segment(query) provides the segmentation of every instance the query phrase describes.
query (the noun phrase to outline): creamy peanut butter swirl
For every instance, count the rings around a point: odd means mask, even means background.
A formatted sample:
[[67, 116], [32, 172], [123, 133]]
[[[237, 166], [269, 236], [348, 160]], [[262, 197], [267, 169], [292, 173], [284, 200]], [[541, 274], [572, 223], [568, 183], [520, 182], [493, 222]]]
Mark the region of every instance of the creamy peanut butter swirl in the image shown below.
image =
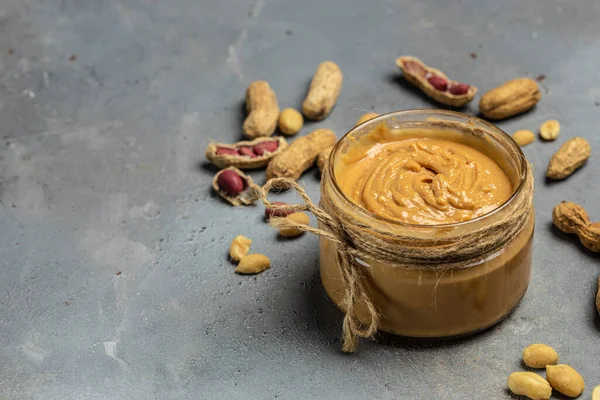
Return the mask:
[[513, 191], [513, 187], [508, 176], [495, 161], [475, 148], [449, 140], [435, 138], [414, 138], [381, 143], [365, 143], [357, 142], [335, 167], [336, 179], [345, 195], [353, 202], [376, 215], [406, 223], [426, 225], [453, 223], [473, 219], [496, 208], [508, 199]]

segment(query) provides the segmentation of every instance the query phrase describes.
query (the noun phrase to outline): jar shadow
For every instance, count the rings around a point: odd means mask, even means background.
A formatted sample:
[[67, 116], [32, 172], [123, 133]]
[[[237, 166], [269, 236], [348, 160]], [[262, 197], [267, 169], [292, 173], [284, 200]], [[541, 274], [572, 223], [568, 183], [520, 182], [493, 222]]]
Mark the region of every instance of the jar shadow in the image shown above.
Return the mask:
[[[496, 327], [502, 324], [504, 320], [508, 319], [512, 313], [512, 312], [502, 320], [493, 325], [478, 332], [449, 338], [414, 338], [399, 336], [383, 332], [379, 332], [376, 337], [376, 342], [381, 345], [414, 350], [441, 349], [460, 346], [460, 345], [477, 340], [483, 339], [488, 336], [494, 331]], [[519, 307], [517, 306], [515, 310]]]
[[[265, 324], [272, 329], [281, 332], [278, 336], [278, 340], [288, 341], [292, 346], [316, 349], [333, 354], [346, 355], [341, 350], [341, 336], [343, 315], [331, 301], [325, 291], [320, 279], [318, 251], [314, 255], [310, 253], [303, 255], [306, 260], [316, 260], [303, 262], [299, 264], [282, 266], [289, 270], [286, 274], [285, 280], [288, 287], [284, 290], [273, 290], [265, 294], [271, 304], [277, 305], [278, 312], [265, 312], [261, 314], [263, 318], [267, 316], [273, 319]], [[288, 282], [293, 282], [292, 286]]]
[[581, 252], [591, 259], [598, 261], [600, 258], [600, 253], [596, 253], [591, 251], [584, 246], [579, 239], [577, 235], [573, 234], [568, 234], [561, 231], [550, 221], [548, 225], [553, 235], [560, 239], [571, 243], [579, 248]]

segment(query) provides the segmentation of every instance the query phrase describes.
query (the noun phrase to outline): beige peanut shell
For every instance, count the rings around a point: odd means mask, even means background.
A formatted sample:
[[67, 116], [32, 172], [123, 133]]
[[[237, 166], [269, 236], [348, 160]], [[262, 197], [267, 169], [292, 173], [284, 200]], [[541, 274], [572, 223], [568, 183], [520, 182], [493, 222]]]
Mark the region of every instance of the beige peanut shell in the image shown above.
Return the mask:
[[333, 146], [330, 146], [319, 153], [319, 154], [316, 161], [317, 166], [320, 172], [322, 172], [328, 162], [330, 154], [333, 149]]
[[246, 137], [252, 139], [259, 137], [270, 136], [273, 134], [276, 128], [280, 110], [278, 104], [276, 95], [270, 86], [267, 81], [254, 81], [249, 86], [246, 92], [246, 107], [248, 115], [243, 124], [243, 132]]
[[[269, 162], [273, 158], [287, 147], [287, 141], [282, 137], [268, 137], [264, 138], [260, 138], [250, 141], [242, 141], [230, 144], [211, 142], [206, 149], [205, 156], [210, 162], [220, 168], [224, 168], [232, 166], [241, 169], [255, 169], [265, 167]], [[277, 140], [278, 146], [276, 150], [272, 152], [267, 152], [261, 156], [253, 158], [241, 155], [235, 155], [217, 154], [217, 148], [235, 149], [244, 146], [252, 147], [263, 142], [271, 142]]]
[[334, 145], [336, 141], [336, 137], [334, 132], [328, 129], [318, 129], [305, 136], [298, 138], [279, 154], [271, 160], [266, 169], [266, 176], [267, 180], [274, 178], [281, 177], [297, 180], [301, 175], [305, 171], [314, 164], [319, 153], [325, 149]]
[[549, 178], [557, 180], [563, 179], [567, 177], [584, 164], [591, 154], [591, 148], [589, 142], [583, 138], [579, 137], [575, 137], [564, 143], [552, 157], [547, 168], [546, 175]]
[[338, 65], [331, 61], [325, 61], [318, 66], [312, 79], [307, 95], [302, 104], [302, 113], [308, 118], [314, 120], [322, 120], [328, 116], [337, 101], [340, 92], [342, 87], [343, 77], [342, 71]]
[[[253, 187], [253, 181], [251, 177], [245, 174], [237, 168], [233, 167], [228, 167], [217, 172], [213, 179], [212, 184], [213, 189], [224, 199], [231, 204], [235, 206], [250, 205], [254, 203], [258, 198], [256, 192]], [[221, 189], [218, 184], [218, 179], [220, 174], [228, 170], [232, 170], [241, 177], [244, 182], [244, 190], [236, 196], [231, 196]]]
[[479, 104], [480, 110], [484, 116], [490, 119], [497, 120], [504, 119], [524, 112], [534, 107], [541, 98], [541, 94], [538, 86], [535, 80], [528, 78], [518, 78], [509, 81], [485, 93], [481, 98]]
[[429, 66], [416, 57], [410, 56], [401, 56], [396, 59], [396, 66], [402, 70], [407, 81], [417, 87], [427, 95], [440, 103], [455, 107], [461, 107], [465, 105], [473, 99], [477, 92], [477, 87], [470, 85], [468, 90], [465, 94], [455, 95], [447, 91], [441, 91], [433, 87], [427, 79], [428, 75], [434, 75], [439, 76], [447, 80], [449, 87], [460, 82], [450, 79], [440, 70]]

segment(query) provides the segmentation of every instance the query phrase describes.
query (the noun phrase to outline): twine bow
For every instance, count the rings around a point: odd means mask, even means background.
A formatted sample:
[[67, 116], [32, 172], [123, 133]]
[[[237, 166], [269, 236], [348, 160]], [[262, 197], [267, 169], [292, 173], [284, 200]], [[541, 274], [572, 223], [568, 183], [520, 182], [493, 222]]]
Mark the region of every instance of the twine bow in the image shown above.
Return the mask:
[[[346, 352], [354, 352], [357, 347], [357, 337], [370, 338], [376, 333], [379, 319], [378, 312], [368, 296], [360, 289], [361, 269], [355, 265], [355, 259], [361, 254], [345, 240], [346, 236], [344, 228], [340, 221], [333, 218], [326, 212], [313, 203], [304, 189], [296, 182], [287, 178], [272, 178], [263, 187], [255, 186], [254, 188], [259, 198], [265, 206], [273, 209], [291, 212], [310, 211], [325, 229], [316, 228], [306, 225], [298, 224], [288, 219], [282, 218], [271, 218], [269, 224], [274, 227], [293, 227], [326, 238], [336, 247], [335, 257], [340, 269], [345, 288], [345, 292], [340, 305], [345, 312], [343, 323], [343, 345], [342, 350]], [[297, 205], [274, 205], [268, 199], [268, 194], [271, 189], [276, 189], [282, 187], [292, 187], [302, 199], [304, 203]], [[371, 322], [366, 325], [362, 324], [356, 315], [355, 306], [357, 300], [361, 301], [366, 308]]]

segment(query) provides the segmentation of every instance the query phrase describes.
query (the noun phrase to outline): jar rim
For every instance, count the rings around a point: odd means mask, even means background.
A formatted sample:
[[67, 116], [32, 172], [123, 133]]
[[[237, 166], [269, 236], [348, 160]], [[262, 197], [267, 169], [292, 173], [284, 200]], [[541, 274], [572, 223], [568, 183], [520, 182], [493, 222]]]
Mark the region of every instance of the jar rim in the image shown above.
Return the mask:
[[512, 153], [518, 157], [520, 171], [518, 184], [509, 198], [491, 211], [469, 220], [457, 222], [438, 224], [412, 224], [380, 216], [354, 203], [347, 197], [338, 184], [334, 171], [334, 162], [329, 162], [327, 166], [328, 174], [335, 192], [353, 211], [378, 221], [398, 227], [423, 229], [464, 227], [482, 221], [495, 215], [503, 210], [521, 193], [526, 181], [529, 166], [525, 156], [520, 147], [511, 136], [495, 125], [477, 117], [453, 111], [433, 109], [408, 109], [382, 114], [352, 128], [334, 145], [330, 157], [330, 161], [335, 159], [345, 139], [359, 129], [385, 121], [395, 116], [419, 115], [428, 116], [452, 117], [461, 120], [465, 123], [475, 122], [484, 126], [483, 132], [487, 135], [492, 131], [506, 139], [511, 148]]

